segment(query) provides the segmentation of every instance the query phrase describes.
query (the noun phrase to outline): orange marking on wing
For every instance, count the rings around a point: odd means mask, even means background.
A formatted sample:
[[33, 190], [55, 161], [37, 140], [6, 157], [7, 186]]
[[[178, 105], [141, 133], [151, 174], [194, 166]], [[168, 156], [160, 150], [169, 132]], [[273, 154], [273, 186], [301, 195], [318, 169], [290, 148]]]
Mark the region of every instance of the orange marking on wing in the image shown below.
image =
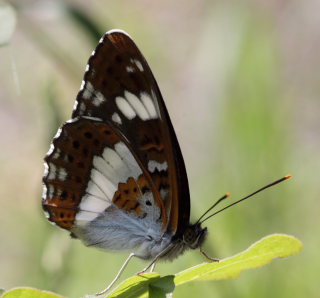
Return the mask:
[[145, 177], [146, 176], [140, 175], [138, 178], [138, 184], [142, 193], [143, 194], [147, 192], [150, 192], [151, 190], [147, 180]]
[[162, 140], [162, 134], [160, 130], [159, 129], [159, 121], [157, 120], [152, 120], [148, 121], [148, 126], [147, 126], [143, 124], [143, 129], [138, 130], [139, 149], [143, 151], [148, 151], [155, 150], [159, 152], [163, 152], [164, 148], [164, 145], [161, 140]]
[[140, 195], [139, 188], [137, 182], [134, 178], [130, 177], [127, 182], [128, 183], [119, 183], [118, 188], [118, 189], [115, 193], [113, 199], [113, 203], [119, 207], [121, 209], [135, 214], [139, 216], [141, 216], [143, 211], [142, 210], [138, 199]]
[[140, 150], [147, 151], [152, 150], [150, 149], [154, 149], [158, 151], [162, 151], [164, 148], [162, 144], [156, 145], [158, 144], [151, 143], [147, 143], [149, 144], [146, 144], [142, 146], [140, 146]]
[[55, 188], [55, 193], [59, 192], [59, 195], [55, 194], [50, 198], [45, 199], [42, 204], [45, 211], [47, 211], [49, 215], [49, 220], [53, 222], [62, 228], [69, 229], [73, 226], [77, 211], [76, 207], [80, 201], [80, 192], [78, 191], [65, 188], [64, 186], [58, 183], [54, 184], [51, 180], [51, 186]]
[[73, 226], [74, 221], [76, 214], [76, 210], [68, 208], [58, 207], [53, 204], [47, 204], [46, 203], [45, 208], [49, 213], [49, 220], [53, 222], [62, 228], [69, 229]]

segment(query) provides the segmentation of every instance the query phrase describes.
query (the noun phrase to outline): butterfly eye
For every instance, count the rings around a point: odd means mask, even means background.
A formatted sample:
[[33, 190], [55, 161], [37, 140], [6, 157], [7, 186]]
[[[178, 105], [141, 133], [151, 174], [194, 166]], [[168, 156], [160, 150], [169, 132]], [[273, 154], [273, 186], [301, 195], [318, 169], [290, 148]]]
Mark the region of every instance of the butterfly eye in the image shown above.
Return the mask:
[[196, 234], [194, 230], [190, 228], [186, 229], [186, 230], [183, 235], [183, 241], [187, 244], [189, 245], [193, 243], [196, 239]]
[[207, 236], [207, 228], [200, 228], [202, 227], [198, 224], [195, 224], [186, 229], [183, 235], [183, 240], [184, 242], [189, 248], [194, 249], [198, 248], [203, 242], [205, 239], [206, 234]]

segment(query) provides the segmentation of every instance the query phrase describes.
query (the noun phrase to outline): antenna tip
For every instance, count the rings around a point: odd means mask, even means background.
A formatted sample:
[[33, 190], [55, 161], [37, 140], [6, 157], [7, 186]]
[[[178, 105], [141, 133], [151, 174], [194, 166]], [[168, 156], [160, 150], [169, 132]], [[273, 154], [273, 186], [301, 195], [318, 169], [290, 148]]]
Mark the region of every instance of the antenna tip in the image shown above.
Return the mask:
[[285, 176], [284, 175], [284, 179], [288, 179], [292, 177], [292, 176], [293, 175], [289, 174]]
[[230, 193], [228, 191], [225, 195], [226, 198], [230, 196]]

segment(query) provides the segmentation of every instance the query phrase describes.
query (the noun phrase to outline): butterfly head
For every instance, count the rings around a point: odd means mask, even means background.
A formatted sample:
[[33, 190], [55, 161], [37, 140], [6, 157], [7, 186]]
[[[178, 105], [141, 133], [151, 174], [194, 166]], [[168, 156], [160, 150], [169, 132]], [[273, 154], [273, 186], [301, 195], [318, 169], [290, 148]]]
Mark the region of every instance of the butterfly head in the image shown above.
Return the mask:
[[192, 249], [195, 249], [201, 246], [205, 239], [207, 234], [207, 228], [202, 228], [200, 223], [196, 223], [196, 224], [191, 225], [184, 231], [183, 236], [183, 241], [185, 245]]

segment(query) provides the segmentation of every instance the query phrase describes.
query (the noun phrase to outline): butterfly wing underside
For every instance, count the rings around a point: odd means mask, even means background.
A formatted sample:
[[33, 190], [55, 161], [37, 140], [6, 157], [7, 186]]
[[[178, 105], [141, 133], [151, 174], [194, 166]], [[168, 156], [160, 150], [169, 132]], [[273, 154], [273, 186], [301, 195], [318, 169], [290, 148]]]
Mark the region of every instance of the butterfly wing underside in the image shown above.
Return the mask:
[[[44, 207], [49, 213], [49, 219], [64, 228], [71, 229], [80, 204], [83, 208], [83, 219], [90, 219], [90, 213], [86, 212], [86, 198], [91, 195], [90, 205], [93, 202], [103, 208], [107, 208], [111, 202], [138, 217], [143, 218], [150, 209], [142, 208], [136, 198], [148, 190], [152, 192], [154, 202], [161, 213], [152, 215], [154, 219], [161, 218], [162, 230], [178, 237], [189, 222], [190, 203], [188, 183], [185, 166], [179, 145], [166, 108], [157, 84], [146, 61], [133, 41], [126, 33], [117, 30], [106, 33], [90, 58], [72, 115], [72, 120], [65, 124], [53, 142], [52, 150], [47, 154], [46, 161], [49, 170], [44, 179], [45, 188]], [[110, 185], [101, 185], [99, 173], [94, 175], [91, 168], [94, 164], [97, 168], [102, 164], [106, 164], [102, 174], [109, 176]], [[109, 204], [98, 198], [103, 196], [109, 196]], [[118, 173], [113, 173], [115, 168]]]

